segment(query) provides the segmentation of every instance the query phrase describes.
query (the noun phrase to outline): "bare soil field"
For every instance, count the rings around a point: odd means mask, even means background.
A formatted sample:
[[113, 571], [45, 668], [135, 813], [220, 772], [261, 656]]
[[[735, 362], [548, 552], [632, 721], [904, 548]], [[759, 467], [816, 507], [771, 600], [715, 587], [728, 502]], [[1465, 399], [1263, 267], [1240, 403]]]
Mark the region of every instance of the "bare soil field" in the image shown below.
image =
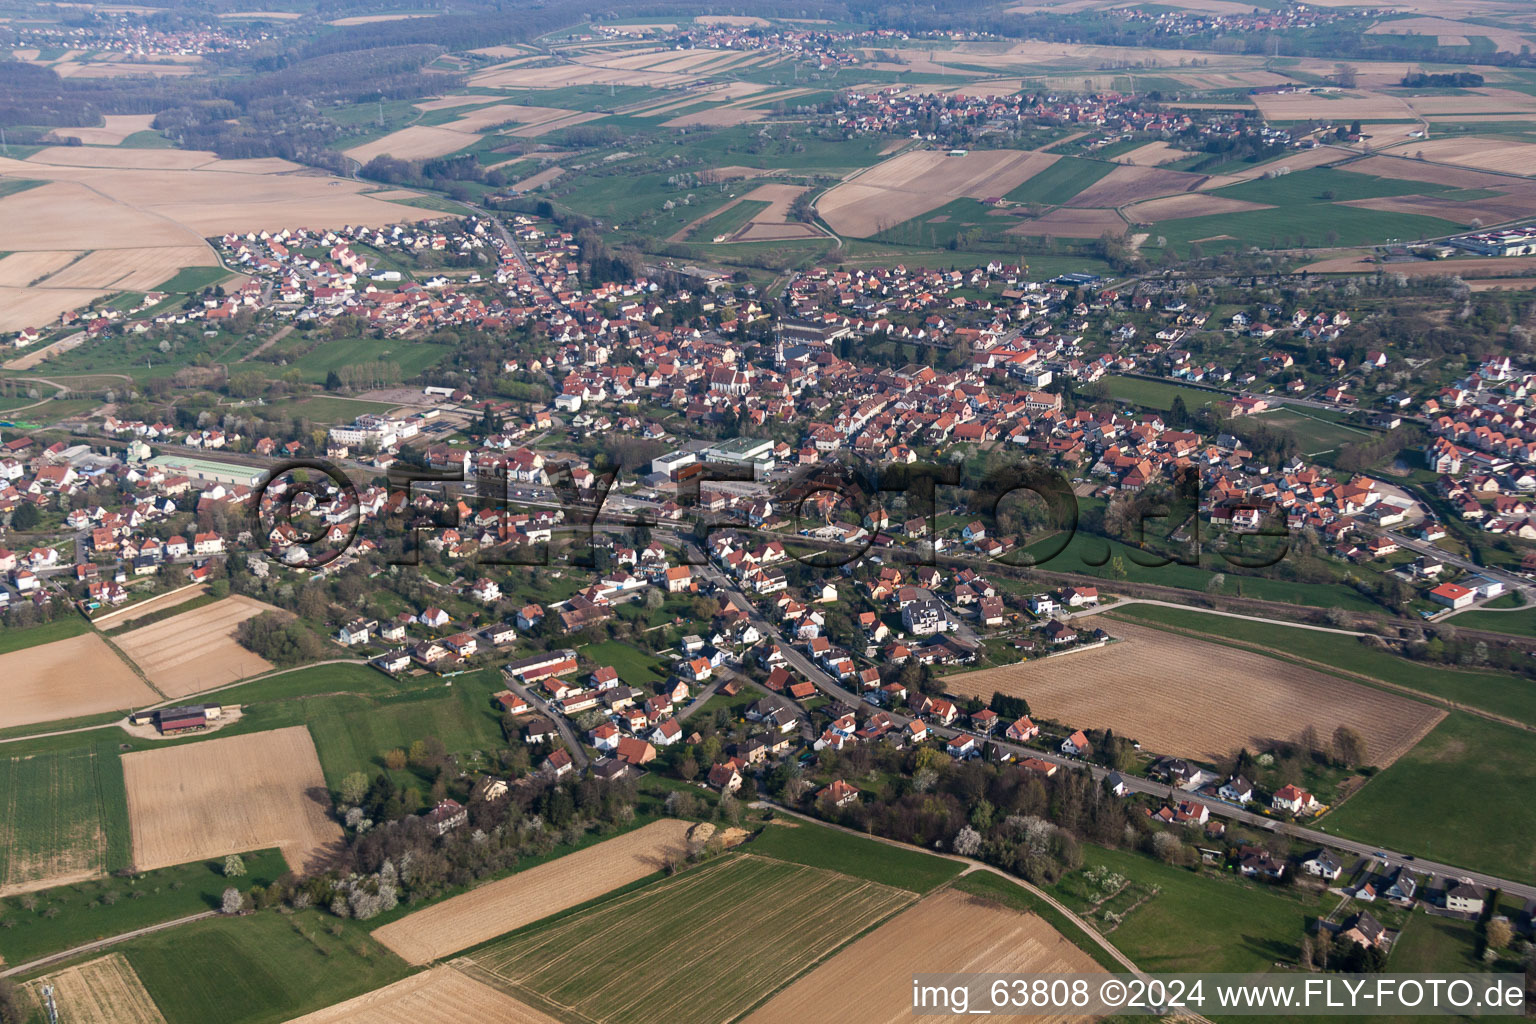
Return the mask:
[[1519, 53], [1522, 47], [1532, 45], [1531, 38], [1509, 29], [1443, 18], [1419, 17], [1378, 22], [1366, 30], [1367, 34], [1400, 34], [1438, 37], [1439, 46], [1467, 45], [1468, 36], [1479, 36], [1489, 39], [1499, 51]]
[[1313, 273], [1374, 273], [1379, 270], [1409, 276], [1458, 276], [1465, 279], [1515, 277], [1536, 273], [1536, 257], [1481, 257], [1459, 258], [1447, 261], [1418, 261], [1384, 264], [1370, 262], [1362, 255], [1324, 260], [1304, 268]]
[[207, 246], [173, 246], [150, 248], [99, 249], [37, 283], [36, 288], [95, 288], [105, 290], [150, 290], [171, 278], [183, 267], [217, 266], [217, 258]]
[[1269, 205], [1200, 193], [1186, 193], [1132, 204], [1124, 209], [1125, 215], [1134, 221], [1144, 223], [1220, 214], [1238, 213], [1273, 208]]
[[[1220, 177], [1233, 181], [1251, 180], [1262, 176], [1265, 172], [1284, 168], [1292, 172], [1335, 164], [1350, 158], [1353, 154], [1346, 150], [1322, 146], [1286, 155], [1276, 160], [1253, 165], [1247, 168], [1229, 171]], [[1201, 185], [1202, 190], [1212, 188], [1211, 183]]]
[[692, 127], [696, 126], [717, 127], [728, 127], [763, 119], [763, 113], [755, 110], [721, 106], [675, 117], [662, 123], [662, 127]]
[[1114, 208], [1157, 197], [1193, 191], [1206, 181], [1207, 176], [1153, 167], [1119, 166], [1072, 198], [1066, 205], [1077, 208]]
[[1512, 183], [1509, 178], [1470, 169], [1461, 169], [1406, 159], [1401, 157], [1377, 155], [1349, 163], [1338, 169], [1343, 171], [1393, 179], [1415, 181], [1452, 186], [1458, 188], [1499, 188], [1508, 186]]
[[1343, 205], [1391, 212], [1435, 216], [1471, 229], [1475, 218], [1480, 226], [1489, 226], [1502, 222], [1536, 216], [1536, 192], [1506, 193], [1500, 196], [1461, 201], [1432, 194], [1389, 197], [1347, 201]]
[[1253, 96], [1252, 101], [1266, 119], [1294, 121], [1317, 120], [1335, 123], [1357, 120], [1377, 120], [1414, 117], [1415, 112], [1407, 98], [1371, 92], [1351, 92], [1347, 93], [1296, 93]]
[[98, 616], [93, 620], [96, 626], [103, 629], [121, 627], [146, 614], [177, 606], [207, 593], [207, 587], [195, 586], [172, 591], [147, 600], [138, 602], [113, 612]]
[[114, 638], [116, 645], [135, 661], [159, 690], [172, 698], [187, 696], [273, 669], [271, 663], [239, 645], [234, 636], [238, 624], [261, 613], [278, 609], [247, 597], [237, 595], [137, 628]]
[[125, 149], [70, 147], [51, 147], [39, 151], [29, 158], [28, 165], [42, 164], [71, 167], [165, 170], [189, 170], [215, 162], [217, 158], [212, 152], [164, 149]]
[[1505, 174], [1529, 175], [1536, 171], [1536, 144], [1502, 139], [1468, 136], [1442, 139], [1415, 140], [1407, 144], [1404, 150], [1416, 156], [1422, 153], [1424, 159]]
[[90, 633], [0, 655], [0, 729], [136, 708], [155, 703], [160, 699], [98, 635]]
[[948, 688], [956, 694], [989, 698], [995, 691], [1024, 697], [1043, 716], [1085, 728], [1111, 728], [1156, 753], [1217, 761], [1241, 747], [1260, 748], [1275, 740], [1292, 740], [1310, 723], [1325, 737], [1343, 723], [1355, 728], [1364, 736], [1371, 763], [1386, 768], [1445, 716], [1445, 711], [1396, 695], [1249, 652], [1171, 634], [1145, 626], [1117, 622], [1109, 629], [1121, 641], [1101, 649], [947, 677]]
[[418, 1024], [427, 1021], [439, 1024], [558, 1024], [555, 1020], [500, 991], [472, 978], [449, 966], [444, 965], [416, 974], [390, 985], [293, 1020], [288, 1024]]
[[402, 160], [417, 160], [447, 155], [474, 143], [478, 137], [443, 126], [412, 125], [345, 151], [345, 155], [364, 165], [378, 156], [390, 156]]
[[75, 1024], [165, 1024], [165, 1019], [123, 954], [113, 952], [103, 957], [71, 966], [35, 979], [26, 987], [36, 1001], [38, 1012], [42, 1014], [46, 1005], [42, 991], [43, 986], [51, 984], [60, 1019]]
[[1183, 159], [1191, 155], [1188, 151], [1176, 148], [1166, 142], [1159, 141], [1148, 144], [1114, 158], [1115, 162], [1136, 166], [1153, 167]]
[[128, 136], [151, 128], [155, 114], [138, 115], [104, 115], [104, 125], [99, 127], [83, 127], [55, 128], [49, 134], [56, 139], [77, 138], [85, 146], [116, 146], [121, 144]]
[[690, 74], [652, 72], [644, 69], [595, 67], [579, 64], [562, 64], [550, 67], [492, 67], [472, 75], [467, 82], [472, 86], [505, 89], [551, 89], [577, 85], [648, 85], [662, 88], [690, 84], [698, 79]]
[[723, 25], [743, 27], [767, 27], [771, 23], [761, 18], [752, 16], [702, 15], [694, 18], [695, 23], [709, 25]]
[[1123, 234], [1127, 229], [1127, 223], [1116, 211], [1108, 209], [1076, 209], [1063, 207], [1051, 211], [1040, 217], [1021, 221], [1018, 225], [1009, 229], [1009, 234], [1090, 238], [1098, 238], [1107, 231], [1113, 234]]
[[199, 69], [193, 65], [178, 63], [147, 63], [120, 61], [66, 61], [53, 66], [61, 78], [80, 78], [89, 79], [145, 76], [166, 77], [178, 77], [192, 74]]
[[491, 883], [399, 919], [372, 932], [375, 939], [413, 965], [421, 965], [521, 927], [635, 881], [660, 870], [667, 858], [685, 850], [689, 822], [668, 818]]
[[[58, 290], [35, 289], [0, 286], [0, 331], [10, 331], [51, 325], [63, 312], [75, 310], [108, 293], [104, 291], [92, 289]], [[7, 369], [29, 369], [35, 362], [21, 365], [22, 360], [14, 360], [6, 364]]]
[[556, 116], [550, 117], [512, 129], [505, 134], [521, 138], [535, 138], [559, 130], [608, 116], [601, 112], [565, 111]]
[[0, 287], [25, 287], [67, 266], [80, 256], [80, 252], [66, 251], [37, 250], [11, 253], [0, 259]]
[[[921, 970], [942, 973], [990, 972], [1013, 973], [1103, 973], [1103, 968], [1036, 915], [1024, 914], [958, 890], [945, 889], [927, 897], [848, 946], [780, 992], [745, 1019], [746, 1024], [799, 1024], [814, 1020], [855, 1020], [863, 1024], [899, 1024], [912, 1016], [911, 976], [914, 962], [923, 964]], [[1031, 1019], [1052, 1022], [1083, 1020], [1081, 1016], [1047, 1015]], [[963, 1014], [932, 1019], [962, 1021]]]
[[398, 13], [394, 14], [363, 15], [344, 17], [326, 22], [333, 26], [349, 26], [412, 19], [432, 17], [434, 15], [426, 14]]
[[551, 166], [515, 183], [511, 187], [517, 191], [524, 192], [539, 188], [555, 180], [564, 173], [564, 168], [557, 166]]
[[892, 157], [829, 191], [817, 201], [818, 213], [839, 233], [863, 237], [962, 197], [981, 199], [1004, 195], [1058, 160], [1059, 156], [1031, 151], [1005, 150], [972, 151], [961, 157], [934, 150], [911, 151]]
[[126, 784], [134, 864], [141, 871], [277, 846], [292, 869], [298, 873], [326, 858], [343, 841], [341, 827], [329, 818], [330, 797], [308, 728], [292, 727], [124, 754], [121, 759]]

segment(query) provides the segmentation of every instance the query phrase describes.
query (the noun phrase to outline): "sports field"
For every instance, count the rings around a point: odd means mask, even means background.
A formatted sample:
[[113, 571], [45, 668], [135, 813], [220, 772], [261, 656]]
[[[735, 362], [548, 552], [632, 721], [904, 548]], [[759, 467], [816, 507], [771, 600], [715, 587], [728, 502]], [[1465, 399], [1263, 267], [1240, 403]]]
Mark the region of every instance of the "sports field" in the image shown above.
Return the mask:
[[[731, 1019], [877, 921], [914, 901], [913, 893], [815, 868], [738, 854], [691, 870], [472, 953], [472, 972], [562, 1016], [614, 1024], [710, 1024]], [[679, 975], [688, 978], [686, 995], [674, 987]]]

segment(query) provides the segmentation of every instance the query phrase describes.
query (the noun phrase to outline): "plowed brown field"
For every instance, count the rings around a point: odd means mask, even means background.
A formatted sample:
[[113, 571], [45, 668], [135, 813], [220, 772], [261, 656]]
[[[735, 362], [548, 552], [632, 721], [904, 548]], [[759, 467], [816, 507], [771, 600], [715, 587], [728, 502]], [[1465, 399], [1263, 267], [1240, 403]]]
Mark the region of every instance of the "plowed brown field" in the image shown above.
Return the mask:
[[660, 870], [667, 856], [685, 850], [685, 839], [690, 823], [669, 818], [507, 877], [401, 918], [372, 932], [374, 938], [412, 964], [425, 964], [586, 901]]
[[154, 703], [160, 699], [96, 634], [87, 634], [0, 655], [0, 729], [120, 710], [124, 711]]
[[118, 646], [135, 661], [157, 688], [172, 698], [192, 695], [238, 679], [272, 670], [272, 664], [240, 645], [234, 636], [240, 622], [276, 608], [239, 594], [129, 631], [114, 638]]
[[[1101, 973], [1103, 969], [1038, 916], [1022, 914], [985, 899], [947, 888], [925, 899], [874, 930], [786, 988], [745, 1019], [747, 1024], [804, 1024], [809, 1021], [845, 1020], [868, 1024], [898, 1024], [912, 1019], [912, 971], [940, 973], [994, 972], [1009, 973]], [[1044, 1022], [1083, 1020], [1082, 1016], [1044, 1015], [1029, 1019]], [[968, 1018], [958, 1015], [923, 1018], [956, 1021]]]
[[330, 798], [308, 728], [293, 727], [124, 754], [121, 759], [126, 784], [134, 863], [140, 871], [277, 846], [292, 869], [300, 872], [322, 860], [342, 839], [341, 827], [329, 818]]
[[995, 692], [1024, 697], [1039, 715], [1081, 728], [1113, 728], [1117, 735], [1139, 741], [1149, 752], [1217, 761], [1241, 748], [1260, 749], [1274, 740], [1292, 740], [1309, 724], [1326, 738], [1340, 725], [1351, 725], [1365, 739], [1369, 763], [1385, 768], [1418, 742], [1446, 713], [1404, 697], [1250, 652], [1176, 635], [1145, 626], [1116, 621], [1109, 631], [1121, 641], [1100, 649], [953, 676], [945, 680], [951, 693], [988, 698]]
[[429, 1021], [433, 1024], [558, 1024], [554, 1019], [485, 984], [471, 978], [449, 966], [442, 966], [408, 977], [390, 985], [293, 1020], [288, 1024], [422, 1024]]
[[118, 952], [39, 977], [27, 986], [36, 998], [40, 1013], [45, 1004], [41, 990], [44, 985], [52, 985], [60, 1020], [76, 1024], [164, 1024], [165, 1019], [124, 956]]

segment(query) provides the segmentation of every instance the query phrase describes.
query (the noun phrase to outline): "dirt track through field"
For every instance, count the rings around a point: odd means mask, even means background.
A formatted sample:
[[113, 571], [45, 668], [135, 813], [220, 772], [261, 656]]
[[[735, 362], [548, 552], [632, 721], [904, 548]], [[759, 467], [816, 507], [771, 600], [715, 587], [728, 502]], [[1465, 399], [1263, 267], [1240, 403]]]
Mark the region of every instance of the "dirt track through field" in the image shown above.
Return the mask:
[[97, 634], [86, 634], [0, 655], [0, 729], [60, 720], [113, 711], [125, 711], [156, 702], [161, 698], [124, 663]]
[[292, 870], [304, 871], [329, 857], [343, 840], [341, 829], [329, 816], [330, 797], [308, 728], [298, 726], [125, 754], [121, 759], [126, 784], [134, 864], [141, 871], [278, 846]]
[[1418, 742], [1446, 713], [1410, 699], [1249, 652], [1179, 636], [1145, 626], [1116, 622], [1109, 631], [1121, 641], [1100, 649], [947, 677], [950, 692], [987, 699], [995, 692], [1027, 698], [1035, 713], [1082, 729], [1113, 727], [1117, 736], [1138, 741], [1149, 752], [1218, 761], [1242, 747], [1261, 750], [1276, 740], [1294, 740], [1308, 724], [1326, 739], [1340, 724], [1355, 728], [1365, 740], [1369, 764], [1385, 768]]
[[498, 990], [471, 978], [450, 966], [440, 966], [431, 970], [416, 974], [390, 985], [293, 1020], [289, 1024], [470, 1024], [558, 1024], [555, 1020]]
[[[902, 1024], [912, 1018], [911, 972], [1103, 973], [1102, 967], [1036, 915], [1020, 913], [988, 900], [946, 888], [926, 898], [858, 940], [786, 988], [745, 1019], [745, 1024], [803, 1024], [808, 1021], [845, 1020], [868, 1024]], [[1042, 1015], [1031, 1021], [1058, 1022], [1083, 1019], [1065, 1015]], [[965, 1015], [922, 1018], [959, 1021]]]
[[42, 990], [43, 985], [52, 985], [60, 1020], [73, 1024], [165, 1024], [165, 1019], [124, 955], [114, 953], [41, 976], [27, 985], [40, 1013], [45, 1005]]
[[158, 689], [173, 698], [201, 692], [241, 678], [270, 671], [274, 665], [238, 644], [234, 634], [240, 622], [276, 608], [250, 598], [237, 595], [134, 629], [113, 638], [115, 643], [141, 668]]
[[668, 857], [684, 851], [689, 822], [666, 819], [491, 883], [409, 915], [373, 931], [374, 938], [411, 964], [421, 965], [485, 941], [591, 899], [660, 870]]

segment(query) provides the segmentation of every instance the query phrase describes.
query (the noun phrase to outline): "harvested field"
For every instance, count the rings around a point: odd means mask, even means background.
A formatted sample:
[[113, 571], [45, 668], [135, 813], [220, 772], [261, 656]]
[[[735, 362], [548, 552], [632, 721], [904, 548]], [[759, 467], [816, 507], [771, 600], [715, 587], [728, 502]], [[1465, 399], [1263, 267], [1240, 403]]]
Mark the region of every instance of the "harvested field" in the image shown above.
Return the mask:
[[[790, 978], [821, 960], [853, 936], [913, 901], [913, 893], [823, 869], [737, 854], [695, 868], [542, 927], [499, 941], [473, 954], [464, 970], [568, 1018], [616, 1024], [711, 1024], [731, 1020]], [[685, 965], [689, 983], [686, 998], [667, 997], [677, 971]]]
[[762, 112], [749, 109], [722, 106], [678, 116], [662, 122], [662, 127], [693, 127], [697, 126], [716, 127], [727, 127], [763, 119], [766, 115]]
[[[0, 332], [51, 325], [63, 312], [75, 310], [108, 293], [104, 291], [92, 289], [60, 290], [31, 289], [0, 286]], [[6, 366], [11, 369], [26, 369], [35, 364], [20, 365], [20, 361], [13, 361]]]
[[1338, 170], [1398, 180], [1406, 180], [1445, 185], [1458, 188], [1498, 188], [1512, 185], [1510, 178], [1476, 170], [1458, 168], [1406, 159], [1401, 157], [1377, 155], [1343, 165]]
[[[864, 1024], [897, 1024], [911, 1018], [911, 975], [917, 963], [923, 972], [1100, 973], [1104, 969], [1038, 916], [1020, 913], [993, 902], [952, 889], [945, 888], [878, 927], [787, 987], [746, 1018], [745, 1024], [799, 1024], [814, 1020], [856, 1020]], [[1054, 1023], [1082, 1019], [1061, 1014], [1030, 1018]], [[933, 1019], [961, 1020], [960, 1015]]]
[[1268, 205], [1206, 194], [1202, 192], [1182, 194], [1147, 201], [1128, 206], [1124, 211], [1126, 216], [1136, 222], [1145, 223], [1193, 217], [1253, 211], [1272, 208]]
[[116, 644], [141, 668], [156, 687], [172, 699], [187, 696], [273, 669], [271, 663], [239, 645], [234, 636], [238, 624], [259, 614], [278, 609], [247, 597], [236, 595], [129, 631], [115, 638]]
[[1536, 192], [1527, 191], [1478, 199], [1462, 200], [1436, 195], [1411, 195], [1346, 201], [1343, 205], [1390, 212], [1434, 216], [1472, 229], [1472, 219], [1484, 226], [1536, 216]]
[[1467, 45], [1469, 35], [1489, 39], [1498, 51], [1519, 53], [1521, 48], [1533, 45], [1530, 37], [1505, 28], [1493, 27], [1480, 23], [1430, 17], [1417, 17], [1378, 22], [1366, 30], [1367, 34], [1401, 34], [1437, 37], [1439, 46], [1452, 46]]
[[724, 25], [742, 27], [768, 27], [770, 23], [762, 18], [751, 16], [712, 15], [703, 15], [693, 18], [696, 23], [708, 25]]
[[181, 225], [173, 224], [142, 210], [116, 202], [79, 183], [60, 181], [0, 198], [0, 221], [6, 224], [5, 248], [13, 251], [74, 249], [80, 251], [115, 247], [184, 246], [202, 239]]
[[1066, 205], [1076, 208], [1114, 208], [1153, 198], [1192, 191], [1204, 183], [1208, 176], [1153, 167], [1119, 166], [1070, 199]]
[[144, 601], [140, 601], [106, 614], [98, 616], [93, 620], [97, 627], [105, 630], [121, 627], [144, 615], [174, 607], [207, 594], [207, 588], [202, 585], [175, 590]]
[[963, 156], [950, 156], [939, 150], [916, 150], [894, 156], [829, 191], [817, 201], [818, 212], [837, 232], [863, 238], [901, 221], [926, 213], [958, 197], [981, 199], [1005, 195], [1059, 159], [1057, 155], [1017, 150], [972, 151]]
[[398, 13], [394, 14], [363, 15], [344, 17], [326, 22], [333, 26], [350, 26], [402, 20], [433, 17], [435, 15], [425, 14]]
[[288, 1024], [419, 1024], [426, 1021], [442, 1024], [556, 1024], [554, 1019], [449, 966], [440, 966], [431, 970], [416, 974], [382, 988], [293, 1020]]
[[[765, 176], [776, 172], [771, 169], [766, 169], [732, 165], [701, 171], [700, 176], [707, 182], [716, 182]], [[0, 261], [2, 267], [4, 261]]]
[[83, 145], [94, 146], [119, 146], [129, 135], [151, 129], [155, 114], [138, 115], [104, 115], [104, 125], [99, 127], [83, 127], [55, 128], [49, 133], [51, 137], [61, 140], [72, 137], [80, 140]]
[[510, 187], [516, 191], [523, 192], [534, 190], [548, 184], [564, 174], [564, 168], [557, 166], [550, 166], [534, 174], [515, 183]]
[[1064, 237], [1097, 238], [1106, 232], [1121, 234], [1127, 230], [1127, 223], [1116, 211], [1107, 209], [1076, 209], [1063, 207], [1051, 211], [1041, 217], [1025, 220], [1008, 230], [1010, 234], [1029, 235], [1051, 235]]
[[1386, 264], [1370, 262], [1362, 255], [1320, 261], [1304, 268], [1313, 273], [1374, 273], [1384, 269], [1391, 273], [1412, 276], [1458, 276], [1466, 279], [1507, 277], [1529, 275], [1536, 271], [1536, 257], [1459, 257], [1453, 260], [1439, 261], [1417, 261]]
[[27, 985], [41, 1014], [45, 1006], [42, 988], [46, 985], [52, 986], [60, 1019], [75, 1024], [165, 1024], [165, 1019], [123, 954], [113, 952], [103, 957], [65, 968], [37, 978]]
[[163, 170], [189, 170], [215, 162], [217, 158], [212, 152], [168, 149], [124, 149], [65, 147], [51, 147], [40, 150], [27, 160], [27, 167], [38, 164], [71, 167]]
[[488, 884], [396, 920], [372, 932], [374, 938], [408, 962], [419, 966], [524, 926], [660, 871], [667, 859], [684, 851], [689, 822], [668, 818]]
[[147, 291], [172, 278], [181, 269], [189, 267], [217, 266], [217, 260], [213, 252], [204, 246], [171, 246], [139, 249], [131, 248], [96, 250], [34, 285], [38, 288], [92, 288], [104, 290], [128, 290]]
[[1102, 649], [947, 677], [948, 690], [960, 695], [988, 698], [995, 692], [1025, 697], [1041, 716], [1087, 728], [1113, 728], [1118, 735], [1137, 740], [1150, 752], [1218, 761], [1239, 748], [1257, 749], [1295, 738], [1308, 724], [1327, 737], [1342, 723], [1354, 727], [1364, 736], [1372, 763], [1384, 768], [1416, 744], [1446, 713], [1428, 705], [1254, 653], [1175, 635], [1145, 626], [1116, 622], [1111, 629], [1122, 641]]
[[389, 156], [402, 160], [420, 160], [449, 154], [473, 144], [479, 137], [442, 126], [412, 125], [345, 151], [345, 155], [364, 165], [378, 156]]
[[1369, 92], [1344, 93], [1295, 93], [1259, 95], [1251, 98], [1265, 119], [1288, 121], [1318, 120], [1334, 123], [1356, 120], [1388, 120], [1414, 117], [1416, 112], [1405, 97]]
[[166, 77], [177, 77], [190, 75], [198, 70], [198, 66], [181, 63], [146, 63], [119, 61], [94, 61], [88, 62], [66, 61], [54, 65], [54, 70], [63, 78], [111, 78], [145, 76]]
[[27, 252], [13, 252], [0, 259], [0, 287], [24, 287], [64, 268], [81, 256], [80, 252], [38, 250]]
[[565, 111], [557, 115], [519, 126], [506, 132], [510, 136], [522, 138], [535, 138], [559, 130], [590, 121], [600, 119], [608, 115], [601, 112]]
[[1184, 159], [1191, 155], [1188, 151], [1176, 148], [1166, 142], [1153, 142], [1113, 158], [1116, 162], [1136, 166], [1148, 166], [1153, 167]]
[[314, 745], [306, 726], [292, 727], [125, 754], [121, 758], [126, 786], [135, 867], [141, 871], [277, 846], [292, 869], [299, 873], [323, 861], [342, 841], [341, 827], [329, 818], [330, 800]]
[[790, 209], [795, 199], [807, 191], [806, 187], [783, 184], [766, 184], [759, 186], [710, 216], [716, 216], [725, 209], [742, 202], [768, 202], [769, 206], [756, 214], [744, 225], [729, 236], [728, 242], [776, 240], [823, 237], [823, 232], [812, 224], [789, 219]]
[[90, 633], [0, 655], [0, 729], [130, 709], [156, 702], [159, 698], [98, 635]]
[[1408, 143], [1405, 149], [1416, 157], [1421, 154], [1426, 160], [1453, 164], [1492, 172], [1528, 176], [1536, 172], [1536, 143], [1470, 136], [1453, 138], [1417, 140]]
[[514, 67], [504, 65], [488, 68], [471, 76], [467, 83], [472, 86], [512, 90], [529, 89], [551, 89], [580, 85], [647, 85], [659, 88], [687, 85], [699, 80], [692, 74], [658, 72], [626, 67], [595, 67], [582, 64], [562, 64], [557, 66], [533, 67]]

